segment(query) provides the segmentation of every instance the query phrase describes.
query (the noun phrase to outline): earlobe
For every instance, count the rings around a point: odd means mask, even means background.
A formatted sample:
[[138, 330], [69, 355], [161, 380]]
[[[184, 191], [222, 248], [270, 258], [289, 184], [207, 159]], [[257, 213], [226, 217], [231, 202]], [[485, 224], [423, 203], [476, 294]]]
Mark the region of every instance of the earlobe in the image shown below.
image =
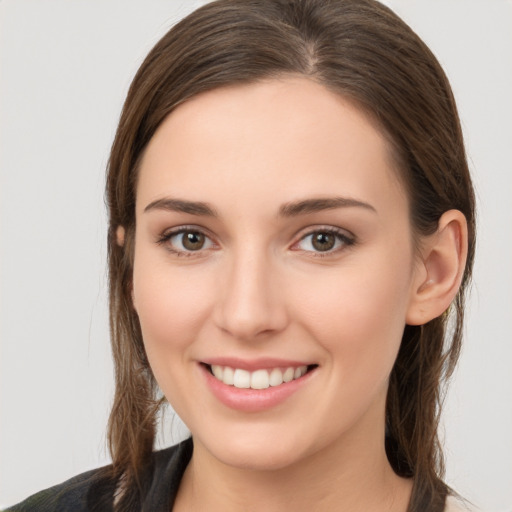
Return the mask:
[[410, 325], [422, 325], [439, 316], [446, 311], [457, 294], [464, 272], [467, 254], [467, 223], [464, 215], [459, 210], [449, 210], [442, 215], [439, 221], [437, 231], [427, 239], [422, 250], [421, 261], [421, 270], [417, 274], [418, 278], [413, 285], [412, 295], [407, 314], [406, 323]]
[[125, 242], [125, 230], [124, 226], [119, 225], [116, 230], [116, 242], [118, 246], [123, 247]]
[[[126, 231], [124, 227], [125, 226], [119, 225], [116, 229], [116, 242], [119, 247], [123, 247], [125, 246], [126, 236]], [[133, 282], [131, 282], [130, 287], [130, 294], [132, 305], [135, 311], [137, 311], [133, 287]]]
[[133, 284], [132, 283], [131, 292], [131, 299], [133, 308], [137, 313], [137, 309], [136, 305], [134, 292], [133, 288]]

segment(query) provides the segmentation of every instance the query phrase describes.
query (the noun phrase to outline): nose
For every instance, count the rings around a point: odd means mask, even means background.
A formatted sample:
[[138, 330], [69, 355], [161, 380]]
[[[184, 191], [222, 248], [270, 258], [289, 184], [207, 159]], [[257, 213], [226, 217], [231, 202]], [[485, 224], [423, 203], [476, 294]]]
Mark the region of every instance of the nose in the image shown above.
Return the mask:
[[281, 279], [279, 279], [278, 271], [272, 263], [270, 258], [262, 254], [258, 256], [255, 251], [245, 250], [242, 254], [238, 254], [226, 262], [226, 270], [219, 275], [219, 286], [221, 291], [216, 307], [214, 317], [217, 326], [238, 340], [255, 341], [269, 335], [282, 331], [288, 323], [288, 318]]

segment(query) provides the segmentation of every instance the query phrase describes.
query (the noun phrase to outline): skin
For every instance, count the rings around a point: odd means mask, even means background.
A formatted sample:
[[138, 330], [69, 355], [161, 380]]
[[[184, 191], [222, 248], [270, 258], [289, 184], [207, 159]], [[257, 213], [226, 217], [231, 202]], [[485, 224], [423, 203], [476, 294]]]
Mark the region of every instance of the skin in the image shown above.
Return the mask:
[[[150, 364], [164, 394], [194, 435], [194, 454], [184, 476], [174, 510], [245, 511], [303, 510], [406, 511], [412, 483], [394, 475], [384, 452], [384, 411], [389, 377], [406, 323], [422, 323], [447, 308], [459, 283], [464, 250], [464, 223], [457, 211], [445, 214], [438, 234], [423, 242], [421, 255], [415, 252], [409, 220], [409, 204], [383, 135], [356, 107], [318, 84], [303, 78], [291, 77], [248, 85], [224, 88], [201, 94], [182, 104], [163, 122], [150, 142], [142, 160], [137, 190], [133, 298]], [[305, 384], [278, 406], [259, 412], [244, 412], [222, 405], [206, 385], [201, 360], [227, 356], [249, 361], [259, 357], [290, 359], [318, 365]], [[284, 205], [304, 200], [335, 197], [361, 201], [368, 206], [344, 206], [286, 216], [278, 214]], [[209, 203], [217, 216], [182, 212], [160, 207], [167, 198]], [[202, 249], [185, 251], [180, 234], [162, 241], [165, 235], [184, 226], [207, 235]], [[312, 244], [310, 234], [328, 229], [337, 228], [342, 236], [331, 251], [319, 252]]]

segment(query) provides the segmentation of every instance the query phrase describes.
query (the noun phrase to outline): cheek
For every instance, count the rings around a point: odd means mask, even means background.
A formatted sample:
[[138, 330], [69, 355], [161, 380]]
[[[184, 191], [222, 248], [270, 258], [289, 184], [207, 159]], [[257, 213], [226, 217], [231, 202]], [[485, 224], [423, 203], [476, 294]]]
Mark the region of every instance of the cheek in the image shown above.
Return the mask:
[[188, 418], [187, 396], [194, 393], [187, 386], [187, 394], [182, 393], [184, 382], [190, 382], [189, 370], [194, 341], [200, 337], [208, 314], [211, 292], [210, 282], [204, 275], [198, 276], [185, 267], [180, 269], [170, 265], [165, 261], [160, 261], [152, 255], [148, 255], [141, 252], [136, 254], [134, 265], [134, 303], [140, 322], [144, 345], [151, 369], [160, 389], [184, 421]]
[[317, 273], [307, 287], [311, 292], [306, 294], [295, 291], [294, 295], [300, 298], [300, 312], [296, 314], [304, 326], [332, 357], [333, 364], [342, 365], [345, 372], [360, 372], [366, 367], [369, 373], [387, 375], [391, 369], [399, 348], [405, 323], [409, 295], [410, 275], [403, 271], [411, 266], [411, 259], [391, 253], [388, 257], [369, 256], [353, 265], [346, 265], [323, 275]]
[[192, 272], [185, 266], [181, 268], [172, 266], [165, 262], [165, 257], [159, 260], [141, 252], [136, 254], [134, 268], [134, 305], [140, 321], [144, 342], [150, 361], [154, 360], [158, 363], [159, 357], [165, 353], [184, 352], [197, 336], [203, 324], [203, 320], [208, 314], [208, 306], [211, 302], [210, 297], [212, 292], [211, 279], [203, 272]]

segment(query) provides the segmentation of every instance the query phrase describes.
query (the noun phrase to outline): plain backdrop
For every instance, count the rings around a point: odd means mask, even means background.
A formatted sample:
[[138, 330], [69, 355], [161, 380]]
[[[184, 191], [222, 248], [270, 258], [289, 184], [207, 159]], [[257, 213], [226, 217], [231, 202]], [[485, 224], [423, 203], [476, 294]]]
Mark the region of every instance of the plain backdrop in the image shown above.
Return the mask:
[[[0, 1], [0, 295], [0, 506], [11, 504], [38, 490], [60, 482], [79, 472], [108, 463], [104, 434], [113, 383], [107, 324], [105, 257], [105, 210], [103, 200], [104, 171], [121, 106], [132, 76], [146, 53], [173, 23], [203, 2], [182, 0], [5, 0]], [[488, 512], [512, 512], [512, 347], [510, 329], [512, 314], [512, 91], [512, 2], [503, 0], [388, 0], [389, 4], [424, 38], [448, 72], [459, 106], [479, 204], [478, 249], [464, 351], [447, 399], [443, 424], [449, 484]], [[159, 444], [171, 443], [168, 427]]]

